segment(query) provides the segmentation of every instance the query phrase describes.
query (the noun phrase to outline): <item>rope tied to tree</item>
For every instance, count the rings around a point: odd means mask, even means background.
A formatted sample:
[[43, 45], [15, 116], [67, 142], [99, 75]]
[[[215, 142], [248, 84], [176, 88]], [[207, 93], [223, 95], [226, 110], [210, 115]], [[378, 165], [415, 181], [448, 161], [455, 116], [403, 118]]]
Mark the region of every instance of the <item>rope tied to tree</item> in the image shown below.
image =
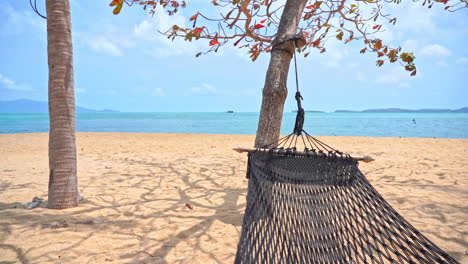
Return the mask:
[[[296, 90], [295, 99], [297, 102], [297, 112], [295, 124], [294, 129], [292, 133], [298, 136], [302, 135], [303, 130], [303, 126], [305, 118], [305, 112], [301, 105], [301, 101], [303, 98], [299, 90], [298, 70], [297, 63], [296, 49], [301, 47], [305, 45], [305, 38], [302, 32], [300, 32], [293, 37], [279, 42], [272, 45], [273, 46], [272, 50], [279, 50], [284, 51], [291, 55], [294, 60], [295, 77], [296, 85]], [[293, 46], [292, 53], [289, 49], [281, 48], [280, 45], [291, 41], [293, 42]]]

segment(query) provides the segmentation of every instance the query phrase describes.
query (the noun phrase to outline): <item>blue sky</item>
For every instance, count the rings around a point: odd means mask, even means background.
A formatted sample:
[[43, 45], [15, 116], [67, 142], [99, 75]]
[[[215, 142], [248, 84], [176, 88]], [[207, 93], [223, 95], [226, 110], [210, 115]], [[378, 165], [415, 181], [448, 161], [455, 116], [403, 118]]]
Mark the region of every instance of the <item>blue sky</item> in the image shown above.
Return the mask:
[[[136, 112], [204, 112], [232, 110], [257, 113], [260, 109], [261, 93], [270, 54], [261, 55], [258, 61], [251, 63], [245, 50], [239, 50], [229, 44], [218, 54], [214, 53], [195, 58], [195, 54], [206, 49], [208, 45], [206, 40], [191, 43], [180, 41], [170, 42], [158, 33], [156, 29], [165, 29], [174, 24], [184, 24], [196, 9], [214, 11], [208, 1], [196, 0], [188, 1], [189, 7], [171, 18], [159, 12], [153, 18], [138, 6], [130, 7], [125, 6], [120, 15], [114, 17], [108, 1], [84, 0], [71, 0], [74, 54], [76, 103], [81, 106], [97, 109], [111, 109]], [[358, 110], [372, 108], [398, 107], [403, 108], [457, 108], [468, 106], [468, 11], [464, 10], [453, 13], [444, 11], [436, 5], [430, 10], [408, 0], [409, 3], [390, 6], [385, 10], [398, 18], [396, 26], [385, 26], [386, 30], [380, 37], [386, 42], [416, 53], [418, 76], [412, 77], [397, 64], [389, 64], [379, 68], [375, 66], [375, 54], [359, 54], [361, 44], [356, 41], [349, 44], [330, 43], [325, 54], [316, 53], [306, 58], [298, 57], [300, 84], [306, 109], [332, 111], [338, 109]], [[0, 100], [10, 100], [24, 98], [43, 101], [47, 100], [47, 68], [46, 21], [33, 13], [27, 0], [3, 0], [0, 9]], [[285, 110], [290, 111], [296, 107], [293, 98], [294, 83], [291, 77], [288, 87], [290, 91]], [[45, 13], [44, 1], [38, 1], [38, 7]]]

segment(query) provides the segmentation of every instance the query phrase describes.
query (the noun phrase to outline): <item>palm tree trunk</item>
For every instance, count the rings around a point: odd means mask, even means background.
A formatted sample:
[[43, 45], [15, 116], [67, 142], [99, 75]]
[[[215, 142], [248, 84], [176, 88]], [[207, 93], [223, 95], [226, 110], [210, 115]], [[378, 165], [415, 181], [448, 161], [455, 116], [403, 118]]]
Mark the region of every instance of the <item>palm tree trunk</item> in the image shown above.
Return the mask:
[[46, 0], [48, 55], [49, 77], [48, 91], [49, 95], [49, 115], [50, 121], [49, 144], [49, 167], [50, 171], [49, 180], [48, 207], [52, 209], [60, 209], [78, 206], [77, 172], [75, 126], [75, 113], [72, 40], [71, 31], [71, 21], [69, 0]]
[[279, 138], [285, 100], [287, 96], [287, 89], [286, 85], [290, 63], [294, 46], [292, 41], [282, 42], [296, 35], [299, 22], [307, 0], [287, 0], [279, 25], [277, 35], [272, 45], [278, 45], [272, 51], [269, 65], [266, 76], [265, 84], [263, 90], [262, 104], [257, 132], [255, 142], [255, 147], [262, 147], [275, 141]]

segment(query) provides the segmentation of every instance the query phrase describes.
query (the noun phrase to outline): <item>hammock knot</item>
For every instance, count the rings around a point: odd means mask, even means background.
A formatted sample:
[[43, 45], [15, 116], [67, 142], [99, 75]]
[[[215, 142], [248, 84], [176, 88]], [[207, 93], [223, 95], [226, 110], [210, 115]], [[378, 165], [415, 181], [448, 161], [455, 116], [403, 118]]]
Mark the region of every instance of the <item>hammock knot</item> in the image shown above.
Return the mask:
[[300, 135], [302, 134], [304, 121], [305, 117], [305, 112], [301, 105], [301, 100], [303, 100], [303, 99], [299, 91], [297, 91], [295, 97], [295, 98], [297, 102], [298, 109], [296, 119], [294, 130], [294, 134], [299, 136]]

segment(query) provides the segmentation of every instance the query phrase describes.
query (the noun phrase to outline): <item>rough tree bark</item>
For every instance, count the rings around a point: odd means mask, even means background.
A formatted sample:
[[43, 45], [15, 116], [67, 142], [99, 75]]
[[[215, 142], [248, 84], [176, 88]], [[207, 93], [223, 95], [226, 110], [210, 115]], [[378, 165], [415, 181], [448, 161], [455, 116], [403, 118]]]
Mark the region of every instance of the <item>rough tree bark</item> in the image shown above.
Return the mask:
[[49, 144], [49, 166], [50, 172], [49, 179], [48, 202], [48, 207], [52, 209], [62, 209], [77, 206], [79, 201], [78, 197], [77, 180], [76, 144], [75, 131], [75, 108], [74, 89], [73, 66], [73, 58], [70, 9], [69, 0], [46, 0], [48, 55], [49, 77], [48, 91], [49, 95], [49, 115], [50, 121]]
[[283, 41], [295, 36], [297, 32], [299, 22], [307, 0], [287, 0], [286, 4], [283, 11], [278, 28], [278, 32], [274, 41], [273, 45], [277, 44], [276, 48], [272, 50], [270, 61], [266, 76], [265, 84], [263, 90], [262, 104], [257, 132], [255, 142], [255, 147], [262, 147], [275, 141], [279, 138], [285, 100], [287, 96], [287, 89], [286, 85], [290, 63], [292, 58], [291, 55], [295, 46], [292, 41], [282, 43]]

